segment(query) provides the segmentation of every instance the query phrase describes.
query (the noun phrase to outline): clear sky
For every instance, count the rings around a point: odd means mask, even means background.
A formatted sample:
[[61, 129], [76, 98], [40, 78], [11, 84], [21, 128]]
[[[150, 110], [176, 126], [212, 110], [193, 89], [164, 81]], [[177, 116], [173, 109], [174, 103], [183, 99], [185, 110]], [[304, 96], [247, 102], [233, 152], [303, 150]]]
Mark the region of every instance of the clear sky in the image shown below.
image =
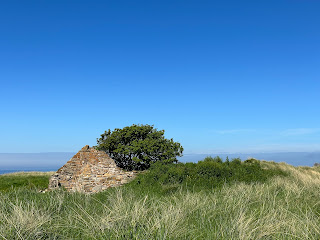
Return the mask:
[[133, 124], [154, 124], [156, 128], [166, 130], [165, 136], [180, 142], [185, 147], [185, 153], [287, 151], [320, 151], [320, 0], [270, 0], [182, 1], [82, 1], [78, 0], [32, 1], [10, 1], [0, 2], [0, 152], [76, 152], [85, 144], [96, 145], [96, 138], [107, 129], [121, 128]]

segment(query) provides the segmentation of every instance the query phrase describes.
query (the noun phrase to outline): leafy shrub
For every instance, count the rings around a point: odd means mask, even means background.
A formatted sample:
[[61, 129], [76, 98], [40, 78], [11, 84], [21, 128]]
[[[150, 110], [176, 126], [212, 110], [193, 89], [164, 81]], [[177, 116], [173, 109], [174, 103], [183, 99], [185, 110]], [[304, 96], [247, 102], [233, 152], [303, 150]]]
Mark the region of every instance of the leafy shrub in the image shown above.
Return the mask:
[[263, 169], [261, 166], [260, 161], [254, 159], [250, 159], [243, 161], [239, 158], [232, 159], [232, 161], [225, 161], [224, 163], [220, 157], [206, 157], [205, 159], [196, 163], [187, 163], [167, 164], [157, 163], [153, 164], [149, 170], [143, 174], [139, 175], [137, 179], [132, 184], [148, 185], [147, 186], [153, 185], [167, 189], [168, 185], [177, 186], [177, 184], [194, 188], [203, 189], [211, 189], [215, 187], [219, 187], [226, 183], [241, 182], [249, 183], [254, 182], [264, 182], [269, 178], [276, 175], [285, 175], [285, 173], [278, 169]]
[[178, 142], [174, 142], [173, 139], [166, 139], [164, 136], [164, 130], [158, 130], [150, 125], [134, 125], [126, 127], [122, 129], [115, 128], [113, 132], [110, 129], [101, 135], [101, 138], [97, 139], [97, 144], [96, 148], [99, 150], [103, 150], [113, 158], [118, 166], [127, 170], [144, 170], [149, 168], [153, 163], [157, 162], [170, 163], [177, 162], [177, 156], [182, 156], [183, 148]]
[[221, 158], [218, 156], [214, 157], [214, 158], [210, 156], [208, 156], [202, 161], [207, 162], [213, 162], [222, 163], [223, 162]]

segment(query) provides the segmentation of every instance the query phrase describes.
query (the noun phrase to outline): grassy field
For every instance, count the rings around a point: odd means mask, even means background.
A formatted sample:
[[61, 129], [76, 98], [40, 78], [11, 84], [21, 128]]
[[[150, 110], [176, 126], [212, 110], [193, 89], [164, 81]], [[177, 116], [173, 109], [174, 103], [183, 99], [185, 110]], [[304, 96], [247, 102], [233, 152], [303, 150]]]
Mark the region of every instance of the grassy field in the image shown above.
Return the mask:
[[[62, 190], [43, 193], [38, 192], [48, 184], [50, 173], [9, 174], [0, 176], [0, 239], [136, 239], [295, 239], [320, 239], [320, 168], [301, 167], [297, 168], [283, 163], [279, 164], [271, 162], [259, 162], [257, 166], [242, 162], [235, 166], [212, 163], [217, 161], [208, 161], [199, 165], [190, 166], [178, 165], [161, 169], [161, 166], [144, 173], [134, 181], [122, 187], [110, 189], [101, 193], [89, 195], [77, 193], [69, 193]], [[220, 171], [202, 171], [211, 165]], [[240, 172], [252, 177], [239, 177]], [[209, 179], [201, 184], [203, 179]], [[163, 174], [158, 173], [160, 168]]]
[[10, 190], [16, 189], [20, 187], [24, 187], [28, 189], [46, 189], [48, 185], [48, 176], [52, 175], [55, 172], [19, 172], [15, 173], [11, 173], [2, 175], [0, 175], [0, 191], [12, 191]]

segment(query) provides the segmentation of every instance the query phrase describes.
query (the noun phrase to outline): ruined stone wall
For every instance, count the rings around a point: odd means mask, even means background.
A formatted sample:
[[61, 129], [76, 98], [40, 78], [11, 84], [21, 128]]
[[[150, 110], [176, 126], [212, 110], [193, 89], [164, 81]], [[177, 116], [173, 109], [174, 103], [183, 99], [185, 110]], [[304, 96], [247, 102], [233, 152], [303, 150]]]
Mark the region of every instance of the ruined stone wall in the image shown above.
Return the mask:
[[105, 152], [90, 148], [88, 145], [84, 147], [51, 177], [49, 181], [49, 189], [54, 189], [62, 187], [71, 192], [78, 192], [93, 193], [101, 191], [111, 187], [122, 185], [133, 179], [136, 175], [136, 171], [126, 171], [116, 166], [115, 161], [108, 156]]

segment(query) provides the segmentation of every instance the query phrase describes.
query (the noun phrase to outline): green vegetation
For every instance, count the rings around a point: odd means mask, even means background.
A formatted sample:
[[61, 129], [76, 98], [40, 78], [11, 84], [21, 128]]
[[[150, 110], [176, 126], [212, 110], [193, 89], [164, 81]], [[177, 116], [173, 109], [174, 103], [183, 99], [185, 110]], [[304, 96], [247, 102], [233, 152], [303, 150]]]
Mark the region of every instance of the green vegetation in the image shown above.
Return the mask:
[[149, 168], [151, 164], [157, 162], [170, 163], [177, 162], [177, 156], [182, 156], [183, 149], [180, 143], [172, 141], [174, 140], [164, 138], [164, 130], [160, 130], [154, 129], [154, 127], [150, 125], [134, 125], [120, 129], [117, 128], [112, 131], [110, 129], [100, 136], [102, 137], [98, 139], [96, 149], [105, 151], [111, 158], [115, 160], [116, 164], [120, 167], [127, 170], [144, 170]]
[[174, 188], [180, 187], [191, 190], [211, 190], [214, 188], [219, 188], [226, 184], [238, 182], [250, 183], [265, 182], [273, 176], [277, 176], [286, 175], [286, 173], [279, 169], [265, 169], [261, 166], [260, 161], [254, 159], [250, 159], [243, 162], [238, 158], [236, 158], [231, 161], [225, 161], [224, 163], [220, 157], [208, 157], [197, 163], [189, 163], [167, 164], [157, 163], [152, 165], [149, 171], [145, 174], [140, 174], [130, 185], [140, 184], [142, 188], [149, 189], [150, 187], [157, 188], [157, 192], [161, 191], [162, 188], [167, 189], [171, 187]]
[[[308, 167], [298, 168], [282, 163], [267, 162], [254, 160], [242, 161], [235, 159], [228, 162], [223, 162], [218, 157], [214, 158], [209, 157], [197, 164], [156, 164], [148, 170], [142, 172], [140, 176], [130, 183], [124, 186], [108, 190], [97, 194], [88, 195], [77, 193], [69, 193], [63, 190], [40, 193], [38, 187], [32, 187], [28, 184], [5, 189], [0, 191], [0, 239], [188, 239], [315, 239], [319, 239], [320, 233], [320, 167]], [[1, 176], [1, 184], [14, 176], [9, 174]], [[32, 176], [39, 179], [44, 176], [28, 174], [28, 178]], [[50, 174], [45, 174], [46, 182]]]
[[27, 189], [45, 189], [48, 187], [48, 183], [49, 179], [48, 173], [31, 172], [25, 173], [27, 172], [21, 172], [19, 173], [14, 173], [10, 174], [0, 175], [0, 191], [9, 191], [16, 188], [23, 187]]

